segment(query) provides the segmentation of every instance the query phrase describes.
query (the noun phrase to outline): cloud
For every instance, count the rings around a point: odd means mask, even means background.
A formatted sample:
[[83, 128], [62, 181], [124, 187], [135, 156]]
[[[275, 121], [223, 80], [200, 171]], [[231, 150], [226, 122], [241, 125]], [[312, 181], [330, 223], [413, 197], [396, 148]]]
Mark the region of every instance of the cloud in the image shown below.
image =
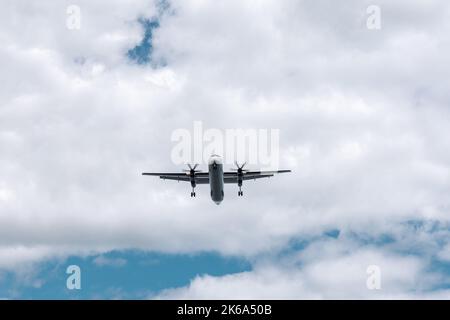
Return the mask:
[[93, 263], [97, 266], [101, 267], [105, 266], [116, 267], [122, 267], [126, 265], [127, 263], [127, 261], [125, 259], [121, 258], [109, 258], [103, 255], [100, 255], [93, 260]]
[[[268, 253], [283, 251], [295, 239], [314, 238], [333, 228], [377, 238], [389, 231], [397, 245], [406, 246], [402, 238], [414, 239], [415, 231], [403, 227], [407, 221], [448, 221], [450, 174], [449, 112], [447, 44], [449, 5], [444, 1], [381, 1], [382, 30], [370, 31], [365, 26], [367, 1], [350, 1], [337, 7], [330, 1], [274, 1], [210, 3], [202, 1], [171, 1], [172, 14], [163, 15], [152, 35], [152, 58], [168, 63], [159, 69], [132, 63], [126, 53], [144, 40], [145, 32], [137, 21], [158, 16], [158, 6], [151, 2], [134, 0], [125, 5], [120, 0], [97, 4], [79, 0], [82, 16], [81, 30], [66, 29], [66, 3], [16, 1], [6, 4], [0, 15], [2, 21], [0, 57], [2, 63], [0, 105], [0, 267], [9, 270], [15, 266], [56, 256], [136, 248], [173, 253], [213, 251], [226, 255], [241, 255], [252, 259]], [[280, 165], [294, 170], [292, 174], [261, 182], [244, 183], [245, 197], [237, 200], [237, 186], [226, 185], [224, 203], [218, 207], [209, 200], [207, 186], [199, 186], [197, 199], [189, 199], [190, 185], [140, 177], [141, 171], [177, 171], [181, 169], [170, 162], [171, 134], [177, 128], [191, 128], [194, 120], [202, 120], [206, 128], [280, 128]], [[423, 229], [421, 245], [434, 254], [441, 250], [444, 258], [448, 238]], [[412, 266], [414, 280], [424, 262], [383, 252], [379, 254], [386, 263]], [[267, 274], [257, 270], [253, 273], [221, 278], [198, 278], [193, 284], [241, 278], [257, 282]], [[376, 253], [363, 251], [353, 259], [367, 259]], [[392, 281], [400, 281], [397, 288], [410, 289], [394, 273]], [[294, 275], [304, 281], [304, 268]], [[317, 283], [317, 296], [325, 296]]]
[[11, 270], [19, 267], [30, 262], [50, 257], [52, 254], [51, 250], [48, 248], [39, 247], [35, 248], [29, 248], [21, 246], [2, 246], [0, 249], [0, 269], [7, 269]]
[[[433, 290], [435, 285], [441, 283], [443, 275], [428, 271], [423, 259], [418, 256], [391, 253], [382, 248], [372, 247], [363, 247], [354, 242], [334, 239], [317, 241], [306, 248], [304, 252], [290, 255], [280, 260], [266, 260], [255, 265], [252, 271], [216, 277], [206, 275], [195, 277], [187, 287], [168, 289], [150, 298], [165, 299], [399, 299], [422, 298], [448, 298], [450, 293], [446, 290]], [[380, 271], [380, 289], [375, 289], [366, 285], [371, 275], [368, 271], [370, 266], [376, 266]]]
[[450, 245], [448, 244], [447, 243], [438, 254], [438, 257], [441, 259], [445, 261], [450, 261]]

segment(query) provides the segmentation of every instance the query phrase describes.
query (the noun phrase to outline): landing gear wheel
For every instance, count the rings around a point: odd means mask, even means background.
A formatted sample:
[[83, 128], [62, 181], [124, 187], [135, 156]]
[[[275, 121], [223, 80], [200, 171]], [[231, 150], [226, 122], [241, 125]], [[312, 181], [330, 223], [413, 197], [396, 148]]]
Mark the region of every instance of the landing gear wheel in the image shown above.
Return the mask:
[[238, 196], [243, 196], [243, 191], [238, 191]]

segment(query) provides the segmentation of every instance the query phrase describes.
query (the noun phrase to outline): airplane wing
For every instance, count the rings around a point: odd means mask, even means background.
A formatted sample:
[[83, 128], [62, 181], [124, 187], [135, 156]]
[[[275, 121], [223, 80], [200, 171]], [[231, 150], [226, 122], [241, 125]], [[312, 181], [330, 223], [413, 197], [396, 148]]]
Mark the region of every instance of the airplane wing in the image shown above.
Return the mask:
[[[243, 172], [242, 181], [250, 180], [254, 180], [262, 178], [268, 178], [280, 173], [292, 172], [290, 170], [279, 170], [275, 171], [247, 171]], [[160, 179], [166, 180], [170, 180], [190, 182], [191, 181], [191, 177], [189, 173], [149, 173], [145, 172], [141, 175], [155, 176], [159, 176]], [[196, 184], [209, 184], [209, 176], [207, 172], [196, 172], [194, 177]], [[238, 172], [224, 172], [224, 183], [238, 183]]]
[[[291, 172], [291, 170], [278, 170], [276, 171], [246, 171], [242, 172], [242, 179], [243, 181], [250, 180], [254, 180], [262, 178], [268, 178], [274, 176], [275, 174]], [[238, 181], [238, 172], [234, 171], [235, 172], [224, 172], [224, 182], [227, 183], [237, 183]]]
[[[141, 174], [143, 175], [154, 176], [158, 176], [161, 178], [159, 179], [167, 180], [184, 181], [189, 182], [191, 181], [191, 177], [189, 173], [151, 173], [145, 172]], [[198, 172], [199, 173], [195, 173], [194, 177], [197, 184], [208, 184], [209, 182], [209, 178], [208, 173]]]

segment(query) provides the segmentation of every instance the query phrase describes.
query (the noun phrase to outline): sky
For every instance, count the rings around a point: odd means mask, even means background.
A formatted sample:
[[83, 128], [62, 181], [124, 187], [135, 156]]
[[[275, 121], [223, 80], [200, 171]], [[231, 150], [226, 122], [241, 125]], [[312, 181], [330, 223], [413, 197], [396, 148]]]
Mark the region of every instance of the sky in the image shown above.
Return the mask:
[[[450, 70], [450, 4], [445, 0], [347, 1], [318, 0], [244, 1], [169, 0], [51, 1], [5, 0], [0, 11], [0, 243], [0, 298], [11, 299], [349, 299], [450, 299], [450, 101], [449, 88]], [[225, 199], [219, 207], [210, 200], [208, 186], [197, 186], [197, 198], [190, 198], [190, 185], [140, 176], [142, 171], [180, 171], [184, 168], [171, 160], [173, 132], [179, 129], [191, 130], [197, 120], [207, 129], [279, 129], [279, 166], [293, 172], [270, 179], [244, 182], [244, 197], [237, 198], [237, 185], [225, 185]], [[72, 290], [67, 287], [67, 266], [80, 266], [81, 288]], [[373, 4], [378, 11], [376, 29], [369, 23], [374, 17]]]

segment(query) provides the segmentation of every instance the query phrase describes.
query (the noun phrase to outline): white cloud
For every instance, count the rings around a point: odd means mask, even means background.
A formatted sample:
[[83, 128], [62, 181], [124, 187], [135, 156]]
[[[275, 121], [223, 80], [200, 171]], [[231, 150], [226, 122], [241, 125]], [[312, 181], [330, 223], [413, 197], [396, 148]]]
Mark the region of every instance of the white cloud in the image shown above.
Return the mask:
[[[350, 299], [367, 299], [448, 298], [450, 294], [446, 291], [432, 291], [433, 286], [442, 281], [442, 275], [427, 272], [425, 263], [420, 257], [389, 253], [384, 250], [376, 248], [363, 248], [341, 240], [330, 240], [317, 242], [306, 249], [306, 253], [299, 256], [292, 256], [278, 261], [270, 260], [256, 265], [253, 271], [217, 277], [206, 275], [195, 277], [188, 286], [165, 290], [158, 295], [150, 298], [165, 299]], [[368, 289], [367, 281], [370, 276], [367, 272], [368, 267], [373, 265], [379, 267], [381, 288], [377, 290]]]
[[[444, 1], [381, 1], [383, 30], [371, 32], [365, 28], [365, 10], [369, 2], [349, 1], [337, 8], [333, 1], [274, 1], [209, 3], [202, 1], [172, 1], [173, 15], [163, 15], [160, 28], [154, 31], [155, 57], [167, 60], [168, 66], [157, 70], [131, 64], [125, 53], [143, 38], [137, 18], [154, 16], [157, 10], [150, 0], [129, 2], [113, 1], [106, 3], [79, 2], [83, 17], [81, 31], [69, 31], [65, 25], [67, 3], [15, 1], [3, 5], [0, 56], [2, 63], [0, 103], [0, 261], [0, 269], [61, 254], [133, 248], [171, 252], [218, 251], [224, 254], [253, 256], [281, 249], [293, 238], [316, 236], [331, 228], [380, 235], [390, 230], [405, 238], [415, 234], [398, 226], [408, 220], [448, 220], [450, 181], [450, 158], [448, 92], [448, 3]], [[206, 127], [281, 128], [281, 165], [294, 169], [294, 173], [264, 182], [249, 182], [244, 185], [246, 198], [236, 199], [237, 186], [226, 186], [224, 203], [218, 207], [209, 200], [206, 186], [199, 186], [197, 199], [189, 199], [189, 186], [139, 176], [142, 170], [181, 170], [170, 163], [171, 131], [178, 128], [191, 128], [193, 120], [202, 120]], [[387, 257], [387, 262], [418, 266], [409, 259]], [[436, 253], [435, 235], [423, 242]], [[232, 277], [257, 277], [253, 274]]]
[[103, 255], [100, 255], [93, 260], [94, 264], [101, 267], [104, 266], [118, 267], [122, 267], [126, 265], [127, 263], [127, 261], [125, 259], [121, 258], [109, 258]]
[[47, 248], [37, 247], [33, 248], [29, 248], [21, 246], [8, 246], [6, 247], [0, 247], [0, 269], [12, 269], [20, 267], [20, 266], [37, 260], [43, 259], [50, 256], [52, 252]]
[[446, 261], [450, 261], [450, 244], [447, 244], [446, 246], [441, 249], [438, 253], [438, 257], [443, 260]]

